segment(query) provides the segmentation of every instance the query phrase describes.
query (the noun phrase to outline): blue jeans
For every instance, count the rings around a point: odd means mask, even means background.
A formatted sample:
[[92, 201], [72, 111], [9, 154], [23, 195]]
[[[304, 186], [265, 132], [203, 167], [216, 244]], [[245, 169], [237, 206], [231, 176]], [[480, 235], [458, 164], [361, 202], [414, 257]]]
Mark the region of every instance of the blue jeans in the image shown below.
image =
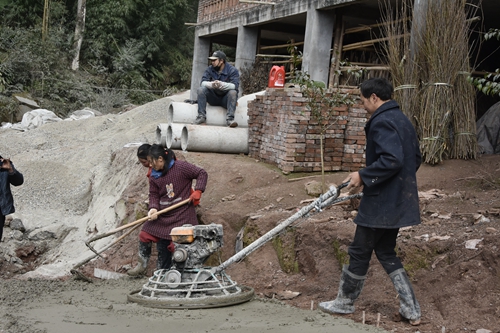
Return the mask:
[[224, 95], [217, 95], [213, 89], [209, 89], [205, 87], [199, 87], [197, 90], [198, 112], [198, 116], [205, 117], [206, 119], [206, 108], [207, 102], [213, 106], [221, 106], [227, 109], [227, 113], [226, 120], [234, 120], [234, 115], [236, 107], [237, 99], [237, 95], [238, 95], [236, 90], [230, 90]]
[[363, 276], [367, 273], [371, 257], [374, 250], [378, 260], [388, 275], [398, 269], [403, 268], [403, 266], [395, 251], [396, 241], [399, 229], [387, 229], [363, 227], [358, 225], [356, 228], [354, 239], [348, 249], [348, 253], [350, 258], [349, 266], [348, 270], [356, 275]]

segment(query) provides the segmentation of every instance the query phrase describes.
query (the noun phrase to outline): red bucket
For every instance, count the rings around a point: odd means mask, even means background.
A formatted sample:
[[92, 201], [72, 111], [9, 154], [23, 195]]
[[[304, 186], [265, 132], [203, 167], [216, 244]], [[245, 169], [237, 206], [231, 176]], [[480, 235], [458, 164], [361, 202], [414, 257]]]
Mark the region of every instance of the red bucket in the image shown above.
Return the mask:
[[271, 88], [283, 88], [285, 84], [285, 70], [284, 66], [273, 66], [270, 72], [269, 77], [268, 87]]

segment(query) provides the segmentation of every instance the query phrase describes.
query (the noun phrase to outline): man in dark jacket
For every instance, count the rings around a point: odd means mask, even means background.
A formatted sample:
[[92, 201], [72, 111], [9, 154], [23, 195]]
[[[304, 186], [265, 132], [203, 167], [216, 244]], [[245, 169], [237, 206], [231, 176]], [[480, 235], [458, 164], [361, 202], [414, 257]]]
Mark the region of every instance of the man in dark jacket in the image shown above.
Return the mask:
[[225, 53], [221, 51], [216, 51], [210, 58], [211, 64], [206, 70], [202, 78], [201, 85], [197, 91], [198, 115], [193, 124], [201, 124], [206, 122], [206, 109], [207, 101], [210, 105], [217, 106], [221, 106], [227, 109], [226, 122], [227, 126], [232, 127], [236, 127], [239, 125], [234, 121], [234, 117], [238, 95], [239, 83], [239, 73], [237, 69], [228, 63]]
[[333, 301], [319, 303], [319, 309], [331, 313], [354, 313], [354, 302], [362, 290], [373, 251], [386, 272], [390, 277], [400, 298], [400, 314], [413, 325], [419, 325], [421, 313], [419, 304], [415, 297], [413, 289], [403, 266], [395, 251], [396, 239], [400, 228], [420, 224], [420, 217], [416, 173], [421, 163], [421, 156], [416, 132], [410, 121], [401, 111], [397, 103], [391, 99], [393, 88], [389, 81], [379, 78], [366, 80], [361, 86], [361, 100], [366, 110], [371, 116], [365, 127], [366, 139], [366, 167], [357, 172], [351, 173], [345, 181], [350, 181], [349, 187], [363, 187], [363, 196], [360, 203], [358, 214], [353, 221], [357, 224], [354, 239], [348, 250], [350, 260], [349, 265], [345, 265], [342, 272], [337, 298]]
[[5, 159], [0, 156], [0, 241], [1, 241], [3, 232], [3, 228], [5, 223], [6, 216], [15, 212], [14, 203], [13, 197], [11, 192], [10, 185], [19, 186], [23, 184], [24, 180], [23, 176], [20, 172], [15, 169], [13, 164], [9, 159]]

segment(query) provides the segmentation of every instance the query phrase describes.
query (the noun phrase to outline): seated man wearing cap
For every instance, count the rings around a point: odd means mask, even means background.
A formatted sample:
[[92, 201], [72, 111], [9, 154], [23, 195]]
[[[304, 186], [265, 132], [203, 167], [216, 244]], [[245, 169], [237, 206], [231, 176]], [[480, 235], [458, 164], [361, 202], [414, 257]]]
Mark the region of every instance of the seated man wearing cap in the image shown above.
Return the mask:
[[236, 127], [239, 125], [234, 121], [234, 117], [238, 95], [239, 81], [239, 72], [235, 67], [227, 63], [225, 53], [221, 51], [215, 51], [210, 58], [211, 64], [206, 70], [202, 78], [201, 85], [197, 91], [198, 115], [193, 124], [201, 124], [206, 122], [206, 107], [207, 101], [210, 105], [217, 106], [221, 106], [227, 109], [226, 122], [227, 126], [232, 127]]

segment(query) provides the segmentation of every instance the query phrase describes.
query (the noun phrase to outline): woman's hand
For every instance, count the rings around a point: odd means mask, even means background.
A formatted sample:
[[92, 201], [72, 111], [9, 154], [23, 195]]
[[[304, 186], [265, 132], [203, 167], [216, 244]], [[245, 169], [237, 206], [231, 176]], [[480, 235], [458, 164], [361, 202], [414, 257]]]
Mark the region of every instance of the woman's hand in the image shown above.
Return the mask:
[[148, 216], [149, 220], [156, 220], [158, 216], [157, 213], [157, 209], [153, 208], [148, 211]]

